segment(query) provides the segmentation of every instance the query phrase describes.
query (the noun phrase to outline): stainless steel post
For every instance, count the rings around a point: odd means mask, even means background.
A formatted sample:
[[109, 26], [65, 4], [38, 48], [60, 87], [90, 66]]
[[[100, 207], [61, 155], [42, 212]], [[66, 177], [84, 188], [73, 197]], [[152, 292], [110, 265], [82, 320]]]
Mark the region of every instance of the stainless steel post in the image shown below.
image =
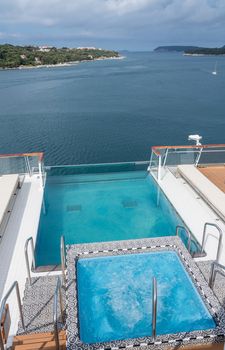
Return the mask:
[[58, 296], [59, 294], [60, 310], [61, 314], [61, 318], [62, 322], [64, 322], [63, 315], [63, 303], [61, 287], [61, 281], [59, 276], [58, 278], [54, 296], [53, 311], [53, 315], [54, 331], [54, 335], [56, 346], [56, 350], [60, 350], [59, 334], [58, 329], [58, 311], [57, 313], [58, 307]]
[[66, 271], [65, 273], [66, 268], [66, 264], [65, 249], [65, 239], [63, 235], [61, 236], [60, 245], [60, 252], [61, 260], [61, 264], [63, 279], [63, 283], [65, 286], [66, 282]]
[[32, 282], [31, 277], [31, 268], [29, 263], [28, 250], [28, 245], [30, 241], [31, 243], [32, 259], [32, 263], [34, 270], [35, 268], [35, 264], [34, 247], [33, 239], [34, 238], [30, 237], [26, 240], [24, 249], [26, 265], [28, 278], [30, 286], [31, 286]]
[[156, 329], [157, 311], [157, 282], [155, 277], [153, 277], [152, 282], [152, 336], [154, 341], [155, 341], [156, 335]]
[[157, 179], [159, 183], [161, 180], [161, 155], [159, 155], [158, 164], [158, 170]]
[[206, 222], [204, 226], [202, 242], [201, 249], [201, 253], [203, 253], [205, 247], [206, 237], [206, 231], [208, 226], [211, 226], [216, 228], [219, 234], [218, 246], [217, 250], [216, 261], [217, 263], [219, 260], [219, 259], [221, 252], [222, 244], [221, 246], [222, 240], [222, 238], [223, 234], [221, 228], [217, 225], [213, 223]]

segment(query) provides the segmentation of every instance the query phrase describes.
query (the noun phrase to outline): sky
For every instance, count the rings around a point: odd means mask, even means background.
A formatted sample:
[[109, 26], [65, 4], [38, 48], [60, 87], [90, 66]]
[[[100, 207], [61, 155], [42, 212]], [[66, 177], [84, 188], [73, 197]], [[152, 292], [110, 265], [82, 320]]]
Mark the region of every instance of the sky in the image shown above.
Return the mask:
[[165, 45], [194, 45], [212, 47], [217, 47], [225, 45], [225, 0], [0, 0], [0, 43], [47, 45], [74, 47], [83, 46], [92, 46], [120, 50], [151, 50], [158, 46]]

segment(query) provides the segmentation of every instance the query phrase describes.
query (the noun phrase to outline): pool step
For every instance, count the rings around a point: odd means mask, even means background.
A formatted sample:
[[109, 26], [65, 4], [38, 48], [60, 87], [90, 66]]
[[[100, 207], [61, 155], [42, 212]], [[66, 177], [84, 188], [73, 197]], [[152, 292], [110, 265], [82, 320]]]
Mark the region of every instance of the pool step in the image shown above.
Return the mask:
[[[13, 346], [13, 350], [41, 350], [39, 349], [48, 350], [54, 350], [56, 349], [56, 345], [53, 333], [47, 332], [49, 333], [44, 333], [32, 334], [16, 336], [14, 337]], [[60, 346], [61, 350], [65, 350], [66, 348], [66, 332], [64, 331], [60, 331], [59, 334], [59, 338]]]
[[[29, 285], [28, 280], [26, 283], [24, 294], [22, 310], [23, 312], [26, 329], [25, 332], [20, 320], [17, 335], [21, 335], [41, 333], [50, 333], [54, 330], [53, 319], [53, 308], [54, 294], [56, 286], [57, 280], [57, 275], [53, 276], [43, 276], [32, 278], [32, 286]], [[58, 320], [58, 325], [59, 329], [63, 329], [65, 325], [61, 324], [60, 316]], [[65, 300], [65, 289], [63, 289], [63, 298], [64, 310], [66, 305]], [[58, 313], [60, 308], [58, 303]]]

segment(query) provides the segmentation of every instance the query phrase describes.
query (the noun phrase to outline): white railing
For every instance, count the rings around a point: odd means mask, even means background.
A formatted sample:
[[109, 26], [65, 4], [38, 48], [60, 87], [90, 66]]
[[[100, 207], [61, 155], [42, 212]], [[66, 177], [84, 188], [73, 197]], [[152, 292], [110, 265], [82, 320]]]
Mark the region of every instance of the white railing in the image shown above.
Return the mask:
[[202, 165], [225, 164], [225, 144], [210, 144], [208, 145], [190, 145], [168, 146], [156, 146], [152, 147], [151, 157], [148, 169], [158, 181], [161, 181], [163, 175], [165, 171], [166, 167], [176, 167], [183, 164], [192, 164], [195, 166]]

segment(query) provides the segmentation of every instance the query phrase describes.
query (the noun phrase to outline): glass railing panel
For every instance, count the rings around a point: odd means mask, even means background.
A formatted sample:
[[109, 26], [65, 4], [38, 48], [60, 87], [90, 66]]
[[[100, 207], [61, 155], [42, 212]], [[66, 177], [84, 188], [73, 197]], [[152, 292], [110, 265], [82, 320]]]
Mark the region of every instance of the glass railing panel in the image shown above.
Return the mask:
[[198, 153], [198, 151], [195, 151], [186, 149], [182, 150], [178, 150], [177, 151], [173, 150], [169, 150], [167, 156], [165, 165], [168, 166], [175, 166], [185, 164], [194, 164]]
[[143, 171], [147, 171], [147, 170], [149, 163], [148, 161], [142, 161], [138, 162], [115, 163], [90, 164], [84, 165], [54, 166], [45, 167], [45, 168], [47, 172], [48, 176], [67, 175], [93, 174], [98, 174], [113, 173], [122, 172]]
[[27, 169], [25, 159], [24, 157], [10, 157], [12, 158], [6, 157], [8, 158], [0, 158], [0, 173], [1, 175], [6, 174], [23, 174], [27, 172]]
[[29, 154], [27, 155], [0, 155], [0, 175], [13, 174], [31, 174], [35, 172], [38, 172], [39, 156], [37, 154], [31, 155], [33, 154]]

